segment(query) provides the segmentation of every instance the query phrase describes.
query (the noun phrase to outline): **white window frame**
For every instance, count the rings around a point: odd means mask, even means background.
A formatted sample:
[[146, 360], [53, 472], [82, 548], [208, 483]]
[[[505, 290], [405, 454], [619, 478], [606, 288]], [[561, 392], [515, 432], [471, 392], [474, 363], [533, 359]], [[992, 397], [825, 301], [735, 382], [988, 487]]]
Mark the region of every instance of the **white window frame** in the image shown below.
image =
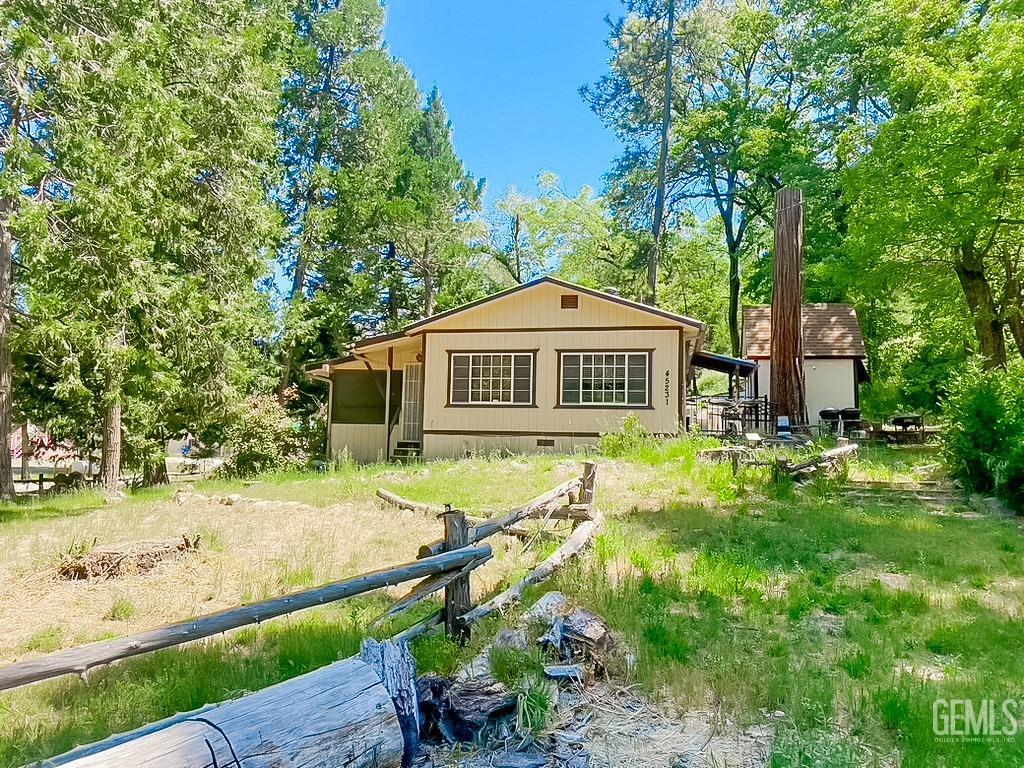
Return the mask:
[[[581, 351], [565, 351], [559, 352], [559, 374], [558, 397], [560, 406], [570, 408], [650, 408], [651, 366], [651, 352], [644, 350], [583, 350]], [[624, 402], [583, 402], [583, 364], [582, 359], [584, 355], [625, 355]], [[644, 403], [629, 403], [629, 359], [631, 355], [642, 355], [645, 361], [644, 370]], [[565, 402], [565, 361], [571, 357], [577, 358], [580, 372], [579, 381], [580, 385], [578, 402]]]
[[[534, 406], [535, 386], [535, 354], [531, 352], [522, 352], [482, 350], [478, 351], [449, 352], [449, 404], [453, 406], [484, 407], [530, 407]], [[494, 356], [507, 356], [511, 358], [511, 386], [508, 400], [473, 400], [474, 380], [473, 358], [485, 355], [491, 356], [492, 364]], [[529, 400], [525, 402], [514, 402], [516, 358], [529, 358]], [[456, 358], [469, 358], [468, 368], [467, 400], [456, 400], [454, 376]], [[494, 377], [492, 372], [490, 391], [494, 391]]]

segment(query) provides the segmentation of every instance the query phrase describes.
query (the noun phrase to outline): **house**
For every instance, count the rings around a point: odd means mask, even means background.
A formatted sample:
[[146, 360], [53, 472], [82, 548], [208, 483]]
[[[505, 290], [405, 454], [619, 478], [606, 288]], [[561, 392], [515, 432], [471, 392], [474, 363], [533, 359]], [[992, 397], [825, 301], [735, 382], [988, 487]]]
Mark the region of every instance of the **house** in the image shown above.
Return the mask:
[[399, 332], [362, 339], [347, 356], [307, 366], [306, 374], [329, 383], [329, 445], [332, 458], [346, 450], [358, 462], [420, 454], [427, 458], [458, 457], [468, 453], [507, 450], [515, 452], [560, 451], [595, 443], [601, 433], [618, 429], [626, 415], [633, 412], [652, 434], [676, 434], [685, 420], [687, 368], [704, 341], [705, 325], [696, 320], [548, 276], [414, 323]]
[[[859, 385], [868, 378], [866, 350], [855, 308], [846, 304], [805, 304], [802, 309], [802, 334], [806, 404], [810, 423], [818, 424], [820, 411], [829, 408], [859, 408]], [[771, 396], [771, 306], [755, 306], [744, 308], [742, 343], [744, 357], [759, 363], [751, 382], [753, 391], [747, 393], [753, 396]]]

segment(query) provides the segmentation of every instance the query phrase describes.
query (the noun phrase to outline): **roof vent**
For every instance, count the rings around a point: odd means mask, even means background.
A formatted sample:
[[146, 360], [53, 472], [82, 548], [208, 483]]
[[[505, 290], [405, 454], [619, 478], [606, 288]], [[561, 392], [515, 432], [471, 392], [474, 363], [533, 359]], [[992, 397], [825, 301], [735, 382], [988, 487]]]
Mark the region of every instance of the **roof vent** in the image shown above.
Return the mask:
[[607, 294], [612, 296], [616, 296], [616, 297], [620, 295], [619, 289], [615, 287], [603, 287], [603, 292]]
[[560, 305], [562, 309], [578, 309], [579, 304], [578, 303], [579, 296], [576, 294], [562, 294], [560, 298], [561, 300]]

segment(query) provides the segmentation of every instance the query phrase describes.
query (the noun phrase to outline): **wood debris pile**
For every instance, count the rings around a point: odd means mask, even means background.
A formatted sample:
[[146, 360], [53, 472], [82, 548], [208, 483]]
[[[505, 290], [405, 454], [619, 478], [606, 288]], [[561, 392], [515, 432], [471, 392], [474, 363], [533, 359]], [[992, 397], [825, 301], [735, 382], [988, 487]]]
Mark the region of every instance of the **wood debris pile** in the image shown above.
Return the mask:
[[57, 568], [58, 577], [65, 580], [107, 579], [147, 573], [161, 563], [196, 550], [199, 546], [200, 536], [183, 535], [178, 540], [145, 541], [95, 547], [85, 554], [66, 553], [62, 556]]
[[[421, 747], [412, 765], [433, 768], [444, 766], [464, 768], [488, 767], [523, 768], [589, 768], [591, 758], [586, 746], [585, 722], [571, 718], [537, 734], [524, 727], [523, 691], [511, 690], [492, 676], [491, 662], [494, 652], [505, 649], [527, 652], [530, 646], [526, 627], [500, 632], [493, 644], [455, 677], [423, 676], [417, 683]], [[578, 690], [590, 684], [604, 672], [615, 643], [606, 623], [595, 614], [573, 605], [561, 593], [550, 592], [526, 613], [523, 620], [530, 625], [547, 662], [543, 667], [544, 680], [537, 683], [549, 688], [553, 707], [562, 691]]]

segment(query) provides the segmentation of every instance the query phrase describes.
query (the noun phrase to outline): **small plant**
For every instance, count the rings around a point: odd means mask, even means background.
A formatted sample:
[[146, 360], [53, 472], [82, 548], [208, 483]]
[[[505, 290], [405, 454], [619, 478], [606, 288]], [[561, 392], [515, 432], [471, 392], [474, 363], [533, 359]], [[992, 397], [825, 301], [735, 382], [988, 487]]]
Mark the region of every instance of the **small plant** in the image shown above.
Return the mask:
[[515, 648], [493, 648], [490, 653], [490, 666], [493, 677], [507, 686], [514, 689], [529, 677], [542, 675], [543, 671], [544, 660], [539, 649], [522, 650]]
[[871, 655], [863, 650], [858, 652], [840, 660], [839, 664], [847, 673], [852, 679], [863, 679], [869, 673], [871, 666]]
[[443, 675], [452, 675], [458, 667], [460, 656], [460, 649], [459, 645], [442, 634], [434, 634], [419, 638], [413, 643], [412, 651], [416, 664], [417, 672], [422, 673], [433, 673]]
[[544, 679], [542, 675], [532, 674], [524, 678], [517, 687], [518, 698], [517, 703], [517, 728], [520, 732], [538, 736], [547, 728], [551, 721], [553, 708], [557, 700], [557, 689], [552, 683]]
[[228, 455], [222, 467], [223, 473], [229, 477], [246, 477], [268, 472], [300, 467], [306, 461], [301, 448], [301, 437], [300, 430], [285, 408], [275, 398], [268, 395], [251, 397], [236, 410], [225, 432], [225, 445]]
[[63, 634], [59, 627], [49, 627], [32, 636], [24, 645], [24, 649], [27, 651], [49, 652], [57, 650], [61, 647], [63, 640]]
[[134, 604], [126, 598], [122, 597], [118, 597], [114, 601], [105, 618], [115, 621], [126, 621], [134, 617], [136, 610]]

